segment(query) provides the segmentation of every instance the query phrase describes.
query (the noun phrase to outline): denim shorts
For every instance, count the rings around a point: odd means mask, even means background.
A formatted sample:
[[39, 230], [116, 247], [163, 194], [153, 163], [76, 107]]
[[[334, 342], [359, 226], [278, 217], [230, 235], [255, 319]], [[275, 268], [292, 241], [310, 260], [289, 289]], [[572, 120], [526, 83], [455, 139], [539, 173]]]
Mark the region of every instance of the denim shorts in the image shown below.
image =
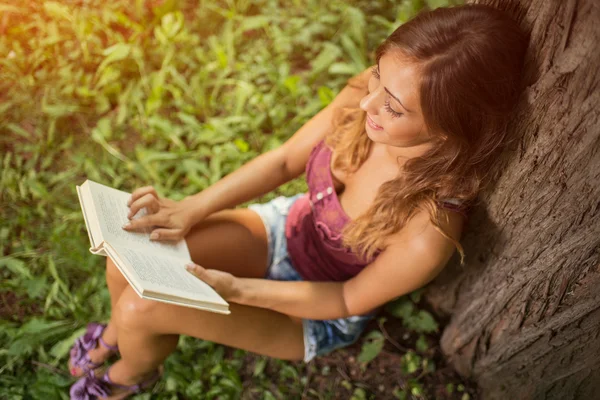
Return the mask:
[[[291, 197], [280, 196], [265, 204], [252, 204], [247, 207], [259, 214], [265, 226], [268, 240], [268, 266], [265, 279], [285, 281], [299, 281], [303, 280], [292, 264], [287, 251], [287, 244], [285, 234], [285, 224], [288, 212], [293, 203], [304, 194], [299, 194]], [[338, 319], [322, 320], [302, 319], [304, 342], [304, 361], [309, 363], [315, 356], [324, 354], [356, 342], [368, 323], [376, 313], [368, 314]]]

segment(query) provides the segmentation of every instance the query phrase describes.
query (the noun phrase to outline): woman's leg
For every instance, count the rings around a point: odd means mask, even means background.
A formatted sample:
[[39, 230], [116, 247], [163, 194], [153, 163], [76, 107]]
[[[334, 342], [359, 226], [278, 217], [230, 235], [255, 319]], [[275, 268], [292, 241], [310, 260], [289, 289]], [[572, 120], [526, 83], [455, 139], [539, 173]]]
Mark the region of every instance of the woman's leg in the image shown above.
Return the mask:
[[[266, 271], [268, 245], [264, 226], [261, 219], [254, 211], [246, 209], [236, 209], [234, 210], [224, 210], [211, 215], [199, 224], [192, 228], [185, 238], [192, 258], [196, 263], [210, 269], [220, 269], [231, 273], [236, 276], [253, 277], [259, 278], [264, 276]], [[111, 300], [111, 309], [115, 310], [121, 295], [129, 285], [126, 280], [111, 259], [107, 257], [106, 266], [106, 278]], [[117, 328], [112, 315], [108, 325], [101, 338], [109, 345], [117, 345]], [[107, 359], [111, 353], [108, 349], [102, 346], [98, 347], [89, 351], [90, 359], [95, 362], [101, 362]], [[168, 349], [174, 349], [177, 344], [178, 337], [173, 337], [168, 339], [163, 337], [161, 343]]]
[[[106, 280], [111, 300], [111, 310], [114, 310], [121, 295], [128, 285], [128, 283], [111, 259], [107, 256], [106, 269]], [[103, 333], [102, 337], [105, 342], [110, 345], [117, 345], [117, 332], [112, 315], [107, 327]], [[103, 347], [98, 347], [98, 356], [105, 358], [107, 355], [107, 350]], [[90, 355], [91, 359], [94, 360], [94, 354], [91, 350]]]
[[119, 335], [118, 341], [122, 358], [112, 366], [109, 373], [112, 381], [122, 384], [129, 385], [137, 383], [153, 373], [156, 369], [175, 348], [178, 335], [183, 334], [281, 359], [302, 360], [304, 355], [304, 345], [302, 324], [283, 314], [265, 309], [240, 305], [234, 303], [230, 304], [231, 315], [223, 315], [149, 300], [141, 299], [131, 288], [127, 288], [122, 295], [115, 311]]
[[[112, 320], [119, 334], [118, 341], [122, 359], [111, 368], [111, 377], [116, 383], [129, 384], [135, 383], [155, 369], [176, 347], [179, 334], [185, 334], [261, 353], [283, 358], [302, 358], [303, 352], [302, 325], [284, 315], [261, 309], [232, 305], [232, 314], [227, 316], [141, 299], [125, 282], [125, 289], [119, 297], [115, 306]], [[206, 268], [223, 270], [238, 276], [262, 278], [266, 272], [268, 248], [266, 233], [262, 220], [253, 210], [237, 209], [215, 213], [192, 229], [186, 239], [193, 261]], [[280, 341], [269, 337], [276, 333], [279, 338], [282, 332], [281, 325], [295, 334], [287, 333], [281, 336], [285, 343], [277, 345]], [[263, 333], [253, 336], [247, 332], [252, 330]], [[268, 350], [272, 345], [281, 346], [274, 350]]]

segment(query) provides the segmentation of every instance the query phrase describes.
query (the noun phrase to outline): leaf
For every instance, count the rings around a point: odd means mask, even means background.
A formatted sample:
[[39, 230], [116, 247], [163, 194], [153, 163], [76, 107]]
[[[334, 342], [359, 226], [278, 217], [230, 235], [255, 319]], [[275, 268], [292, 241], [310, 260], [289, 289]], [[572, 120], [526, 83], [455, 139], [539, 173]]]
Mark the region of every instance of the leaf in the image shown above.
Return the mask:
[[183, 112], [179, 112], [178, 111], [177, 116], [181, 121], [182, 122], [190, 128], [194, 130], [196, 130], [200, 129], [202, 125], [201, 125], [195, 117], [195, 116]]
[[265, 391], [264, 393], [263, 391], [263, 395], [262, 399], [267, 400], [276, 400], [276, 397], [269, 391]]
[[415, 303], [419, 303], [423, 293], [425, 289], [423, 288], [419, 288], [409, 294], [410, 299]]
[[343, 34], [340, 39], [342, 46], [347, 54], [349, 55], [353, 63], [356, 67], [358, 71], [364, 70], [367, 66], [363, 51], [359, 49], [353, 40], [347, 34]]
[[27, 291], [28, 297], [35, 299], [36, 298], [40, 298], [45, 289], [47, 285], [47, 280], [45, 276], [38, 276], [24, 282], [25, 287]]
[[52, 17], [58, 18], [62, 18], [70, 21], [72, 20], [72, 16], [70, 11], [68, 7], [64, 5], [57, 2], [49, 1], [44, 1], [43, 6], [46, 12]]
[[390, 26], [390, 31], [393, 31], [397, 27], [399, 23], [403, 23], [407, 21], [415, 15], [423, 6], [423, 0], [411, 0], [409, 1], [404, 1], [399, 5], [398, 9], [395, 23]]
[[404, 297], [401, 298], [390, 303], [386, 306], [386, 310], [391, 313], [394, 317], [405, 319], [409, 318], [412, 314], [414, 310], [414, 304]]
[[349, 31], [353, 38], [358, 44], [362, 46], [365, 40], [365, 25], [366, 27], [365, 17], [364, 13], [360, 9], [351, 6], [347, 6], [344, 12]]
[[361, 351], [357, 359], [361, 363], [366, 364], [373, 360], [381, 351], [383, 347], [385, 340], [384, 336], [378, 331], [374, 331], [369, 333], [365, 338], [366, 339], [362, 346]]
[[184, 20], [183, 14], [179, 11], [165, 14], [161, 19], [161, 28], [167, 38], [172, 38], [177, 35], [177, 33], [181, 30], [183, 26]]
[[124, 43], [118, 43], [114, 45], [105, 49], [102, 53], [105, 57], [105, 58], [102, 62], [97, 69], [97, 74], [101, 73], [107, 65], [114, 62], [122, 60], [128, 57], [131, 51], [131, 45]]
[[234, 140], [234, 142], [236, 146], [242, 153], [248, 152], [249, 148], [249, 144], [245, 141], [242, 139], [238, 138]]
[[450, 4], [448, 0], [425, 0], [425, 1], [427, 4], [429, 9], [433, 10], [440, 7], [446, 7], [450, 5]]
[[50, 350], [50, 354], [56, 358], [56, 359], [60, 359], [66, 356], [77, 338], [85, 333], [87, 327], [83, 327], [73, 332], [69, 337], [56, 343]]
[[421, 357], [412, 351], [410, 350], [402, 356], [401, 361], [401, 365], [402, 371], [406, 374], [411, 374], [415, 372], [419, 369], [421, 362]]
[[297, 75], [290, 75], [284, 80], [283, 84], [290, 92], [293, 96], [296, 96], [298, 92], [298, 82], [300, 81], [300, 77]]
[[335, 96], [335, 95], [331, 89], [325, 86], [322, 86], [318, 88], [318, 95], [322, 105], [324, 107], [330, 104], [333, 100]]
[[268, 26], [272, 18], [265, 15], [255, 15], [253, 16], [244, 16], [240, 25], [239, 31], [243, 32], [260, 28]]
[[70, 104], [48, 104], [48, 99], [50, 91], [46, 89], [42, 98], [42, 111], [50, 117], [57, 118], [76, 113], [79, 109], [78, 105]]
[[38, 335], [43, 334], [61, 327], [63, 327], [70, 323], [63, 321], [47, 321], [37, 317], [33, 318], [22, 326], [19, 331], [23, 335], [33, 334]]
[[235, 105], [233, 115], [241, 115], [244, 110], [244, 106], [249, 97], [254, 94], [256, 90], [255, 86], [250, 83], [241, 80], [237, 81], [237, 85], [235, 93], [236, 104]]
[[336, 75], [350, 75], [352, 76], [358, 74], [360, 71], [355, 65], [347, 63], [334, 63], [329, 67], [328, 72], [329, 74]]
[[337, 46], [329, 42], [324, 42], [323, 48], [319, 54], [311, 63], [312, 70], [311, 74], [315, 75], [325, 70], [335, 61], [340, 57], [342, 53], [341, 49]]
[[407, 322], [406, 320], [409, 329], [412, 329], [418, 332], [428, 333], [437, 332], [438, 330], [438, 324], [430, 313], [424, 310], [420, 310], [416, 316], [411, 318]]
[[365, 390], [362, 388], [356, 388], [353, 392], [351, 399], [352, 400], [365, 400], [367, 399]]
[[420, 335], [416, 342], [416, 348], [419, 352], [423, 352], [427, 351], [429, 347], [425, 337], [424, 335]]
[[31, 273], [25, 262], [21, 260], [15, 258], [7, 257], [2, 257], [0, 260], [0, 266], [5, 267], [14, 274], [18, 277], [28, 279], [32, 279]]
[[16, 13], [25, 13], [25, 10], [12, 5], [11, 5], [0, 3], [0, 13], [7, 13], [11, 12]]
[[255, 377], [260, 376], [263, 372], [265, 368], [267, 363], [267, 359], [265, 358], [261, 358], [257, 360], [255, 365], [254, 367], [253, 376]]
[[44, 307], [44, 313], [48, 312], [49, 309], [54, 299], [57, 295], [59, 288], [60, 283], [59, 281], [55, 281], [51, 286], [50, 290], [47, 296], [46, 295], [46, 299]]
[[107, 140], [111, 139], [112, 135], [111, 122], [110, 118], [106, 117], [104, 117], [99, 120], [93, 130], [93, 134], [98, 135]]
[[411, 394], [415, 396], [421, 397], [423, 393], [423, 390], [422, 385], [421, 385], [417, 383], [413, 385], [411, 389]]

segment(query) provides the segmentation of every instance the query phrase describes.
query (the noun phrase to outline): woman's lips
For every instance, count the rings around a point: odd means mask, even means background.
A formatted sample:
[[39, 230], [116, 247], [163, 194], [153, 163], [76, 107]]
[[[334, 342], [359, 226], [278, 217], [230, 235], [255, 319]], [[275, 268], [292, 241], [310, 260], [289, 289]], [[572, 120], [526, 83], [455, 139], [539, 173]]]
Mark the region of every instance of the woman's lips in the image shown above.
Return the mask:
[[383, 130], [383, 127], [380, 126], [373, 122], [373, 121], [368, 114], [367, 117], [367, 123], [372, 129], [377, 130]]

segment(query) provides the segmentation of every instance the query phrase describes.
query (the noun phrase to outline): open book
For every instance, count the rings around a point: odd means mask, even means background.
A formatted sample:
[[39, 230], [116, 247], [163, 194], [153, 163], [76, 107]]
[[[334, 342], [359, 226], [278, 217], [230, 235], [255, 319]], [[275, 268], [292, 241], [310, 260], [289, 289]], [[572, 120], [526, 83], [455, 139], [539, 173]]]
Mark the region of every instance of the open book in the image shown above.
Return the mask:
[[[183, 239], [176, 243], [155, 242], [149, 239], [151, 228], [137, 232], [129, 232], [122, 229], [123, 225], [130, 221], [127, 217], [129, 210], [127, 203], [131, 194], [91, 181], [87, 179], [77, 190], [91, 244], [91, 253], [110, 257], [121, 272], [140, 297], [225, 314], [230, 314], [228, 303], [209, 285], [192, 275], [185, 268], [185, 264], [192, 262], [187, 245]], [[146, 212], [145, 208], [136, 213], [135, 219], [145, 216]]]

